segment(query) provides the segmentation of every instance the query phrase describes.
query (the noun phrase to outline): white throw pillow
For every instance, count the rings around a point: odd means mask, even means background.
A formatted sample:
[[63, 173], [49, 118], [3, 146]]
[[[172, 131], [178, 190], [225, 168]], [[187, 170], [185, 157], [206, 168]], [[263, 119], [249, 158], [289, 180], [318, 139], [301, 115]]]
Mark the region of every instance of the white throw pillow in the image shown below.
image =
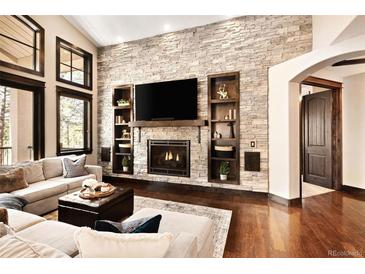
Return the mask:
[[164, 233], [160, 234], [156, 233], [139, 233], [123, 234], [108, 232], [101, 232], [92, 230], [86, 227], [83, 227], [74, 233], [74, 238], [81, 258], [161, 258], [165, 256], [173, 238], [172, 233]]
[[62, 157], [53, 157], [51, 158], [46, 158], [42, 159], [44, 176], [47, 181], [48, 179], [58, 177], [63, 175], [63, 166]]
[[32, 242], [24, 239], [15, 235], [6, 235], [0, 239], [0, 258], [69, 258], [69, 256], [61, 251], [47, 245], [39, 243]]

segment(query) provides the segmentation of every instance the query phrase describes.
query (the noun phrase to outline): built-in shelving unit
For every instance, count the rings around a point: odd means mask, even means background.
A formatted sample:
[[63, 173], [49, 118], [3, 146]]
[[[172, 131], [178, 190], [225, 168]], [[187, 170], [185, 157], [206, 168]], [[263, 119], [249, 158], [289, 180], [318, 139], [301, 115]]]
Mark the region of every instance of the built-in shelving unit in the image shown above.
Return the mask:
[[[131, 127], [131, 123], [133, 120], [133, 85], [119, 85], [113, 87], [113, 96], [112, 100], [113, 106], [113, 120], [114, 118], [113, 135], [112, 162], [113, 173], [129, 174], [133, 174], [133, 131]], [[129, 159], [129, 171], [123, 171], [122, 161], [125, 156]], [[130, 148], [129, 152], [121, 152], [118, 144], [130, 144]], [[122, 106], [118, 106], [118, 100], [121, 100], [122, 98], [130, 103]]]
[[[239, 184], [240, 151], [239, 106], [240, 97], [239, 86], [239, 72], [233, 72], [229, 73], [225, 73], [212, 75], [208, 75], [208, 119], [209, 133], [208, 156], [208, 178], [209, 182], [231, 184]], [[214, 148], [216, 145], [221, 146], [233, 146], [234, 148], [232, 155], [230, 158], [218, 157]], [[220, 180], [219, 168], [222, 161], [228, 161], [230, 165], [230, 173], [227, 180]], [[220, 96], [217, 92], [222, 89], [228, 93], [228, 98], [220, 99]], [[220, 137], [215, 136], [215, 132], [219, 133]], [[233, 129], [233, 137], [232, 134], [232, 127]]]

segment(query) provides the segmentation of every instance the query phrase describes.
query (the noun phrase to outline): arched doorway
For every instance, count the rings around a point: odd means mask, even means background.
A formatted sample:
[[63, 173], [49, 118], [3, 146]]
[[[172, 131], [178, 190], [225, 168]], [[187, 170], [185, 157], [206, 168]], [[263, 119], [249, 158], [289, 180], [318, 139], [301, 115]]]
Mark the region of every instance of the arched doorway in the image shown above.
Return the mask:
[[320, 50], [313, 51], [273, 67], [269, 69], [269, 193], [289, 200], [298, 199], [300, 196], [300, 120], [299, 85], [304, 79], [319, 70], [332, 64], [343, 60], [357, 57], [365, 54], [365, 34], [357, 37], [343, 41]]

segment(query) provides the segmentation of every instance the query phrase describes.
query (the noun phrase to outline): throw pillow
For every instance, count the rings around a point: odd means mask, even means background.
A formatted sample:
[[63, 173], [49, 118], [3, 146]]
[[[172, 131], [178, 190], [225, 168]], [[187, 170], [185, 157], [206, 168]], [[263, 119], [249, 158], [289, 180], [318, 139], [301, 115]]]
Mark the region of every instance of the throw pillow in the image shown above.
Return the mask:
[[62, 157], [56, 157], [52, 158], [45, 158], [41, 160], [43, 165], [43, 171], [45, 179], [48, 180], [48, 179], [58, 177], [63, 175], [63, 168]]
[[64, 164], [66, 172], [65, 176], [63, 177], [68, 178], [78, 177], [81, 176], [88, 175], [88, 173], [86, 169], [85, 168], [86, 159], [86, 155], [76, 160], [73, 160], [69, 158], [64, 158]]
[[24, 206], [28, 204], [28, 202], [23, 198], [10, 193], [0, 193], [0, 207], [3, 207], [9, 209], [13, 209], [22, 211]]
[[69, 256], [61, 251], [45, 244], [38, 243], [29, 241], [15, 235], [6, 235], [0, 239], [0, 258], [69, 258]]
[[75, 232], [74, 237], [81, 258], [160, 258], [164, 257], [168, 249], [173, 238], [172, 233], [154, 234], [146, 234], [142, 233], [136, 234], [122, 234], [106, 232], [98, 232], [86, 227], [83, 227]]
[[8, 213], [6, 208], [0, 207], [0, 223], [3, 223], [7, 225], [8, 223]]
[[100, 231], [119, 233], [158, 233], [160, 223], [162, 216], [157, 214], [156, 216], [143, 218], [131, 221], [125, 221], [121, 223], [119, 222], [115, 222], [104, 220], [97, 220], [95, 223], [95, 230]]
[[38, 162], [27, 161], [25, 162], [18, 163], [17, 162], [16, 167], [20, 167], [23, 168], [25, 175], [25, 179], [29, 185], [30, 184], [37, 182], [44, 181], [45, 179], [44, 175], [43, 174], [43, 167], [42, 163]]
[[0, 193], [6, 193], [21, 189], [28, 187], [28, 185], [25, 179], [25, 176], [23, 168], [19, 168], [11, 170], [4, 174], [0, 174]]

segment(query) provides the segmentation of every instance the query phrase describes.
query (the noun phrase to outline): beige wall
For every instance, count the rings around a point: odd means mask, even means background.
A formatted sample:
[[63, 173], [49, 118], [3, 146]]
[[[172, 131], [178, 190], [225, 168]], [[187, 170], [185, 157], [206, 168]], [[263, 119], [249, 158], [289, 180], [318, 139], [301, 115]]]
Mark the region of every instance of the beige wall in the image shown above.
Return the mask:
[[365, 189], [365, 170], [364, 166], [365, 160], [365, 107], [364, 109], [365, 101], [365, 72], [351, 77], [345, 77], [343, 82], [344, 86], [343, 97], [343, 184], [346, 185]]
[[45, 99], [45, 131], [46, 129], [45, 138], [46, 142], [45, 147], [45, 156], [52, 156], [56, 155], [56, 88], [57, 85], [66, 87], [87, 93], [91, 93], [91, 91], [64, 84], [56, 81], [56, 35], [93, 54], [93, 141], [93, 153], [87, 156], [89, 164], [96, 163], [97, 147], [96, 149], [97, 137], [97, 130], [96, 126], [97, 118], [97, 106], [96, 102], [97, 98], [97, 48], [84, 36], [61, 16], [32, 16], [45, 30], [45, 77], [40, 77], [25, 73], [20, 72], [0, 66], [0, 71], [4, 71], [30, 78], [46, 82]]
[[33, 125], [32, 127], [33, 119], [33, 97], [31, 92], [27, 91], [19, 90], [15, 89], [11, 89], [10, 118], [11, 116], [11, 134], [12, 156], [12, 162], [19, 162], [24, 161], [31, 160], [30, 156], [30, 152], [28, 146], [33, 146]]

